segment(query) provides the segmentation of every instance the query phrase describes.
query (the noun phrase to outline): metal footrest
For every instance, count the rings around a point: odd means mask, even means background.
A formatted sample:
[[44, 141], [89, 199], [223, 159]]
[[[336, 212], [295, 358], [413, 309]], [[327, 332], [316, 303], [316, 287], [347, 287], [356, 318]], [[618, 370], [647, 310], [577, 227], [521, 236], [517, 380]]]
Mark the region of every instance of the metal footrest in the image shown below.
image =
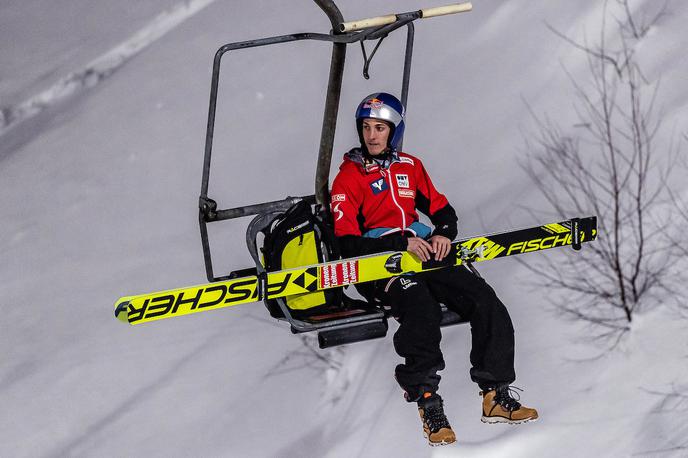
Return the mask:
[[382, 319], [350, 326], [322, 331], [318, 332], [318, 342], [321, 349], [368, 340], [385, 337], [387, 332], [388, 326], [386, 319]]

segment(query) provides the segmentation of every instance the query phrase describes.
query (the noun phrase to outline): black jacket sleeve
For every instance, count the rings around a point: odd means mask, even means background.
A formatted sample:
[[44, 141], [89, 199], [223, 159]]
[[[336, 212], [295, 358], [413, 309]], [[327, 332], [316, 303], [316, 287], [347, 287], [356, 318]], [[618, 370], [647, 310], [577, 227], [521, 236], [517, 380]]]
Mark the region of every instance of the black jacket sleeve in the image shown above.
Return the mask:
[[441, 235], [453, 241], [458, 236], [458, 218], [455, 211], [451, 205], [447, 204], [446, 206], [437, 211], [434, 215], [430, 215], [431, 221], [435, 227], [432, 235]]
[[449, 203], [431, 215], [429, 212], [430, 204], [429, 199], [421, 193], [417, 191], [416, 198], [416, 208], [429, 217], [435, 229], [431, 235], [440, 235], [448, 238], [453, 241], [458, 236], [458, 218], [454, 209]]

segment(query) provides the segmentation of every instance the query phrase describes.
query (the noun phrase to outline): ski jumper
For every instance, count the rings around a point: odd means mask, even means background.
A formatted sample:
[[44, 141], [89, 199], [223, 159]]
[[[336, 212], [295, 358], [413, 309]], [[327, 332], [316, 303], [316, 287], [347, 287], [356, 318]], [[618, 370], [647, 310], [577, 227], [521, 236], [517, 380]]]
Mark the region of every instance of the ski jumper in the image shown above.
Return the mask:
[[[507, 309], [487, 283], [464, 267], [458, 266], [423, 273], [400, 276], [355, 286], [371, 302], [379, 301], [390, 306], [400, 325], [393, 338], [395, 349], [405, 362], [396, 366], [395, 375], [410, 402], [418, 400], [425, 392], [437, 392], [440, 379], [438, 373], [445, 365], [440, 346], [441, 303], [470, 321], [472, 334], [471, 377], [483, 389], [514, 381], [514, 331]], [[364, 153], [359, 147], [347, 153], [332, 186], [331, 207], [335, 230], [343, 257], [349, 257], [386, 251], [406, 251], [409, 237], [429, 238], [433, 235], [441, 235], [452, 240], [457, 236], [457, 215], [445, 196], [436, 189], [420, 160], [409, 154], [393, 151], [374, 157]], [[434, 230], [419, 222], [417, 210], [427, 215], [434, 226]]]

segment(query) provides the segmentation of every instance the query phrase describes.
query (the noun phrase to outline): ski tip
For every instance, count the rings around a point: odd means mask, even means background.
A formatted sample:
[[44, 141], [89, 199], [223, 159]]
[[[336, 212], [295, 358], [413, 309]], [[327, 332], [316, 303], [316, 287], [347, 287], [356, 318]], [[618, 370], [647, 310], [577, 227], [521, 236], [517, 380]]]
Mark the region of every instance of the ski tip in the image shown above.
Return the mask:
[[114, 313], [115, 317], [119, 320], [125, 323], [129, 324], [128, 316], [128, 312], [129, 300], [124, 300], [119, 302], [116, 307]]

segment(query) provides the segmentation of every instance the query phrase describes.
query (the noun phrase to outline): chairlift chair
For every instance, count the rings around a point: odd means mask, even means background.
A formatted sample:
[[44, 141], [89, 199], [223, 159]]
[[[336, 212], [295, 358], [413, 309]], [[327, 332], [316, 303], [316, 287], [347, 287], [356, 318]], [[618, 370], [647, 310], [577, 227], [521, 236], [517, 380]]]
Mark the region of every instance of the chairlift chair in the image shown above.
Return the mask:
[[[333, 0], [313, 0], [328, 17], [332, 25], [331, 33], [300, 33], [225, 44], [214, 55], [201, 190], [199, 201], [199, 223], [207, 280], [214, 282], [251, 275], [264, 276], [265, 272], [260, 255], [260, 233], [279, 215], [302, 199], [314, 206], [322, 218], [328, 218], [329, 187], [328, 183], [347, 45], [359, 43], [364, 55], [363, 77], [369, 79], [369, 65], [381, 43], [389, 34], [406, 25], [407, 30], [404, 63], [401, 86], [401, 100], [405, 107], [407, 103], [414, 36], [414, 20], [469, 11], [473, 8], [470, 2], [346, 22]], [[332, 43], [332, 52], [316, 173], [314, 194], [220, 210], [216, 201], [208, 196], [209, 179], [219, 80], [222, 59], [228, 52], [304, 40], [312, 40]], [[389, 309], [380, 305], [345, 297], [343, 304], [328, 304], [329, 312], [304, 318], [293, 316], [283, 299], [276, 299], [293, 333], [317, 331], [320, 348], [385, 337], [388, 327]], [[254, 215], [246, 230], [246, 243], [256, 268], [232, 271], [224, 275], [215, 275], [206, 224]], [[442, 326], [466, 322], [461, 317], [443, 306]], [[371, 53], [367, 54], [365, 42], [378, 40]]]

